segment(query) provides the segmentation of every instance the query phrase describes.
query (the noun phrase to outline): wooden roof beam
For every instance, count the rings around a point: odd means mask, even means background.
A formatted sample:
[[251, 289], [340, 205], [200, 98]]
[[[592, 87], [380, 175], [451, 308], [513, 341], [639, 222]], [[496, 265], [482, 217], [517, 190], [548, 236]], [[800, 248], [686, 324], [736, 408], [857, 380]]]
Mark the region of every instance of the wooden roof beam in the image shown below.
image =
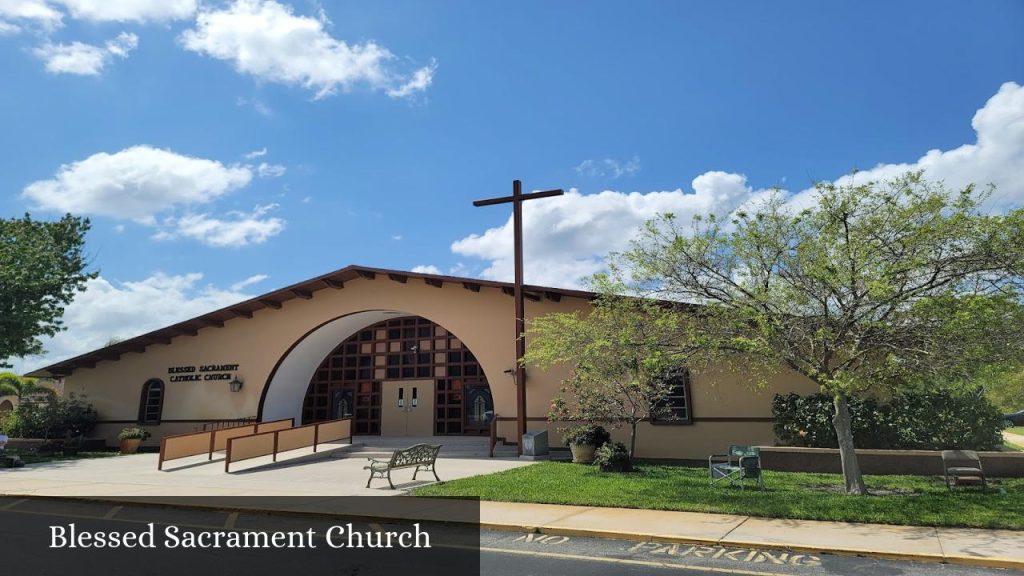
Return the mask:
[[281, 302], [265, 298], [258, 301], [262, 304], [267, 307], [275, 309], [282, 309], [282, 304]]
[[290, 290], [296, 297], [308, 300], [313, 298], [313, 294], [312, 291], [295, 288]]
[[374, 272], [365, 270], [356, 270], [357, 274], [361, 277], [367, 279], [373, 280], [376, 276]]
[[197, 321], [206, 326], [209, 326], [221, 328], [224, 327], [224, 321], [205, 316], [197, 319]]
[[407, 282], [408, 278], [407, 276], [399, 274], [389, 273], [387, 277], [393, 281], [404, 284]]
[[463, 286], [464, 288], [473, 292], [479, 292], [481, 288], [481, 284], [472, 282], [463, 282]]
[[544, 291], [544, 297], [554, 302], [560, 302], [561, 298], [561, 294], [556, 292], [548, 291]]
[[248, 310], [240, 309], [236, 308], [232, 308], [228, 310], [233, 314], [238, 317], [253, 318], [253, 312]]
[[344, 289], [344, 283], [343, 281], [330, 278], [325, 278], [321, 280], [325, 285], [331, 288], [338, 289]]
[[429, 285], [440, 289], [443, 285], [443, 280], [436, 279], [432, 278], [424, 278], [424, 282]]

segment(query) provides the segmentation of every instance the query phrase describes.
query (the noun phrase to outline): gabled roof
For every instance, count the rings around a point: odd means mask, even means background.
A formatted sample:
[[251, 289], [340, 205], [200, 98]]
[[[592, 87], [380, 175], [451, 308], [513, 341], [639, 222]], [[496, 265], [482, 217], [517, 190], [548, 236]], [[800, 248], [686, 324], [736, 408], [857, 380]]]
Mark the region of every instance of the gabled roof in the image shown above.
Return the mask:
[[[280, 309], [284, 302], [298, 298], [311, 299], [316, 291], [326, 289], [343, 289], [346, 282], [361, 278], [372, 280], [378, 278], [403, 283], [413, 279], [438, 288], [446, 284], [460, 285], [469, 291], [478, 292], [484, 287], [497, 288], [511, 296], [513, 292], [513, 283], [375, 268], [353, 265], [301, 282], [138, 336], [35, 370], [26, 375], [36, 377], [56, 377], [68, 375], [78, 368], [93, 368], [99, 361], [119, 359], [122, 354], [133, 352], [143, 352], [147, 346], [154, 344], [170, 344], [172, 338], [180, 336], [196, 336], [199, 329], [212, 326], [223, 327], [225, 321], [239, 317], [252, 318], [255, 311], [267, 308]], [[590, 300], [597, 296], [593, 292], [529, 285], [525, 285], [525, 298], [536, 301], [543, 299], [558, 301], [563, 297], [579, 298]]]

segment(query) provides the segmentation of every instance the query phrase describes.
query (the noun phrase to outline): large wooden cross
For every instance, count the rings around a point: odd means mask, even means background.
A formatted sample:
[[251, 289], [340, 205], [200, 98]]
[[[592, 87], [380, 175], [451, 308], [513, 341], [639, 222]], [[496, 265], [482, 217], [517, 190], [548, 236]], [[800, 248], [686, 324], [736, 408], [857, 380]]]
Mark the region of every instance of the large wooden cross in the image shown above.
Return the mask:
[[522, 201], [564, 195], [563, 190], [559, 189], [523, 194], [520, 180], [513, 180], [513, 194], [509, 196], [474, 201], [473, 206], [478, 207], [509, 203], [513, 205], [514, 262], [515, 274], [514, 282], [516, 354], [515, 379], [517, 398], [517, 404], [518, 454], [522, 454], [523, 438], [527, 430], [526, 376], [523, 360], [526, 352], [525, 331], [525, 307], [523, 283]]

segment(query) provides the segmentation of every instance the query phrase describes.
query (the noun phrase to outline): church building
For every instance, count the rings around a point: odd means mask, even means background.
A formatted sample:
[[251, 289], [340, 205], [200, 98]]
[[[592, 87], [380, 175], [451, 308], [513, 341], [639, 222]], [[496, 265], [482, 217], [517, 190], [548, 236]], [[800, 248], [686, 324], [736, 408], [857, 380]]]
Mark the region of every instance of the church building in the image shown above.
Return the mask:
[[[239, 421], [295, 418], [295, 425], [351, 417], [355, 435], [409, 436], [489, 435], [493, 422], [498, 436], [510, 443], [517, 442], [513, 287], [511, 283], [351, 266], [36, 370], [28, 375], [61, 380], [64, 392], [83, 396], [97, 410], [99, 422], [94, 434], [112, 444], [124, 426], [141, 425], [153, 433], [149, 443], [158, 443], [161, 437]], [[671, 396], [672, 421], [643, 424], [638, 433], [637, 456], [649, 458], [694, 459], [720, 452], [730, 444], [774, 444], [770, 401], [777, 392], [812, 393], [818, 387], [794, 372], [782, 371], [763, 389], [753, 390], [742, 374], [714, 375], [693, 371]], [[527, 429], [548, 429], [552, 445], [562, 445], [557, 429], [567, 424], [548, 422], [548, 411], [571, 367], [566, 366], [548, 370], [526, 367]], [[526, 320], [554, 312], [587, 311], [595, 294], [590, 292], [526, 285]]]

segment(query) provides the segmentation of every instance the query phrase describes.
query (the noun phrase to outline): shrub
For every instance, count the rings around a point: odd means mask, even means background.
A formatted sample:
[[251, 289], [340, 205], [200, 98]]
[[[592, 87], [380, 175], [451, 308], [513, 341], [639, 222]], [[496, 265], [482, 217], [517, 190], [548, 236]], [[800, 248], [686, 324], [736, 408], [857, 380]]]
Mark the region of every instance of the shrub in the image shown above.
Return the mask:
[[[981, 393], [967, 393], [944, 390], [932, 392], [908, 392], [895, 396], [887, 404], [872, 398], [851, 398], [849, 404], [856, 448], [937, 450], [946, 449], [991, 450], [1001, 445], [1002, 415]], [[780, 445], [831, 448], [837, 447], [837, 439], [831, 421], [834, 411], [831, 397], [825, 394], [799, 395], [790, 393], [773, 397], [774, 430]]]
[[564, 430], [564, 439], [567, 444], [584, 445], [591, 445], [597, 447], [601, 447], [610, 441], [610, 434], [604, 427], [597, 425], [588, 424], [573, 427]]
[[593, 463], [598, 466], [603, 472], [626, 472], [632, 470], [632, 465], [628, 450], [625, 445], [620, 442], [613, 443], [607, 442], [595, 451], [595, 457]]
[[142, 440], [148, 439], [151, 435], [149, 431], [139, 427], [126, 427], [120, 431], [118, 436], [119, 440], [137, 439]]
[[45, 395], [24, 398], [13, 411], [6, 416], [0, 426], [11, 437], [54, 439], [87, 436], [94, 430], [97, 414], [83, 397], [77, 397], [72, 393], [67, 398]]

